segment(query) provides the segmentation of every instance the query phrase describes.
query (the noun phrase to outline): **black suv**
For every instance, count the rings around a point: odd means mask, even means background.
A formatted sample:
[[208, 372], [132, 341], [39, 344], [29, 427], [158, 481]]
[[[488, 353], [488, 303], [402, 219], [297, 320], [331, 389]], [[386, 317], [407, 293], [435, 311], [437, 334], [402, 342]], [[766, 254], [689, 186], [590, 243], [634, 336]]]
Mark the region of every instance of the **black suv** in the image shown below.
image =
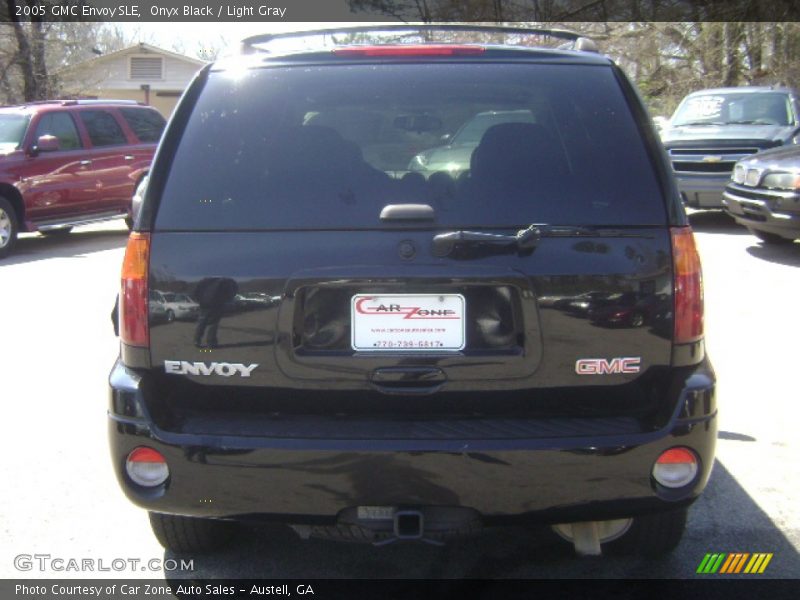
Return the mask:
[[[119, 322], [122, 353], [110, 376], [110, 437], [114, 468], [129, 500], [149, 511], [157, 539], [173, 551], [200, 552], [226, 540], [237, 520], [258, 518], [285, 522], [304, 535], [384, 543], [405, 539], [439, 542], [489, 525], [547, 522], [582, 554], [610, 550], [659, 554], [675, 548], [685, 527], [687, 508], [705, 487], [712, 467], [716, 434], [715, 377], [704, 352], [701, 271], [693, 239], [668, 162], [637, 92], [615, 64], [595, 51], [592, 42], [567, 32], [469, 26], [398, 26], [313, 33], [293, 52], [288, 34], [245, 39], [245, 55], [204, 68], [186, 91], [159, 146], [123, 266]], [[463, 166], [416, 172], [408, 167], [476, 117], [491, 112], [505, 117], [485, 130]], [[628, 294], [654, 309], [645, 322], [621, 320], [612, 329], [565, 309], [573, 299]], [[187, 295], [197, 303], [197, 319], [155, 323], [148, 309], [148, 290]], [[314, 48], [314, 36], [371, 40], [359, 45]], [[503, 36], [535, 45], [497, 44]]]

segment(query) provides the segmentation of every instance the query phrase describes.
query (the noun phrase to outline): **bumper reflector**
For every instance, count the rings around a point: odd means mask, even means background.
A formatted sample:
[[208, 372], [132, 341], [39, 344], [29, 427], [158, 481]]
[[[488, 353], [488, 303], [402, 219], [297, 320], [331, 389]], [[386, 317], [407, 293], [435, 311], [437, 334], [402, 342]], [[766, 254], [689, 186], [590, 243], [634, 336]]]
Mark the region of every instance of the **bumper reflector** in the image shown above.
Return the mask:
[[138, 447], [131, 452], [126, 461], [126, 471], [131, 480], [138, 485], [145, 487], [155, 487], [160, 485], [166, 481], [169, 475], [169, 469], [167, 465], [166, 460], [161, 454], [152, 448], [144, 447]]
[[670, 488], [681, 488], [691, 483], [697, 475], [698, 471], [698, 460], [696, 454], [687, 448], [683, 447], [676, 447], [667, 450], [660, 455], [653, 467], [652, 474], [656, 481], [663, 486]]

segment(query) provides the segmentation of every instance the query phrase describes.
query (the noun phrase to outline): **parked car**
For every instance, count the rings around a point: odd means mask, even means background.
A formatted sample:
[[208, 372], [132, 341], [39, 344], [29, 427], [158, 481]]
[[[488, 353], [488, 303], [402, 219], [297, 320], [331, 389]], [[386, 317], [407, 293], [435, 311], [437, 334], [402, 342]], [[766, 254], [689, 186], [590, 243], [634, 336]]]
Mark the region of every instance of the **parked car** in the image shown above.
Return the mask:
[[678, 182], [678, 186], [686, 205], [696, 208], [722, 208], [723, 192], [737, 161], [764, 150], [787, 144], [797, 144], [800, 139], [800, 123], [797, 91], [791, 88], [773, 87], [736, 87], [704, 90], [689, 94], [680, 104], [666, 127], [661, 133], [663, 143], [670, 157]]
[[448, 143], [443, 146], [430, 149], [418, 154], [413, 158], [408, 167], [409, 171], [429, 174], [440, 172], [446, 172], [452, 176], [456, 176], [469, 169], [472, 154], [485, 133], [492, 126], [503, 123], [523, 122], [530, 123], [535, 123], [533, 113], [529, 110], [486, 111], [476, 114], [460, 127], [454, 135], [446, 137]]
[[181, 320], [196, 320], [199, 314], [199, 304], [186, 294], [167, 292], [162, 293], [165, 305], [167, 320], [171, 322], [176, 319]]
[[651, 323], [659, 303], [658, 297], [654, 294], [644, 294], [630, 291], [609, 294], [593, 304], [589, 311], [588, 315], [590, 322], [597, 325], [611, 327], [640, 327]]
[[596, 291], [582, 293], [573, 297], [565, 297], [555, 302], [553, 307], [575, 316], [582, 317], [586, 317], [594, 305], [610, 294], [606, 292]]
[[800, 146], [788, 146], [763, 152], [738, 162], [735, 166], [731, 181], [725, 190], [723, 202], [726, 212], [740, 224], [748, 228], [754, 235], [767, 244], [790, 244], [793, 240], [800, 239]]
[[167, 302], [165, 296], [161, 291], [153, 289], [149, 291], [148, 298], [148, 314], [150, 322], [154, 324], [159, 323], [171, 322], [174, 318], [174, 314], [171, 319], [168, 313]]
[[30, 103], [18, 106], [0, 108], [0, 259], [11, 252], [19, 232], [40, 232], [44, 234], [65, 234], [77, 225], [117, 218], [131, 219], [131, 199], [137, 185], [148, 169], [166, 121], [157, 110], [131, 101], [95, 100], [65, 100]]
[[[243, 42], [248, 54], [203, 68], [182, 98], [164, 134], [123, 263], [119, 317], [121, 354], [110, 375], [110, 450], [119, 485], [132, 502], [148, 511], [157, 540], [174, 552], [205, 552], [231, 539], [236, 520], [264, 518], [292, 526], [300, 535], [381, 544], [399, 540], [441, 543], [497, 524], [549, 523], [582, 554], [669, 552], [681, 541], [689, 507], [706, 485], [714, 461], [717, 421], [715, 378], [704, 348], [700, 258], [670, 168], [643, 103], [621, 69], [577, 33], [546, 31], [570, 47], [522, 47], [485, 42], [502, 36], [542, 38], [541, 30], [470, 25], [386, 25], [378, 31], [429, 42], [380, 44], [375, 26], [336, 30], [342, 38], [374, 40], [364, 45], [323, 47], [314, 40], [335, 38], [331, 31], [259, 35]], [[414, 195], [392, 169], [408, 145], [385, 127], [417, 113], [452, 122], [485, 112], [530, 111], [534, 120], [494, 123], [483, 132], [448, 203], [439, 203], [440, 182], [454, 180], [445, 170], [424, 178]], [[608, 331], [554, 309], [559, 297], [634, 292], [667, 301], [666, 337], [641, 326]], [[147, 310], [148, 289], [192, 289], [202, 311], [194, 336], [177, 322], [153, 328]], [[226, 311], [238, 294], [250, 304], [249, 310]], [[293, 52], [278, 42], [305, 35]], [[455, 31], [468, 42], [435, 42]], [[336, 129], [337, 114], [348, 114], [346, 128]], [[363, 153], [363, 145], [387, 151]], [[540, 310], [538, 297], [554, 308]]]

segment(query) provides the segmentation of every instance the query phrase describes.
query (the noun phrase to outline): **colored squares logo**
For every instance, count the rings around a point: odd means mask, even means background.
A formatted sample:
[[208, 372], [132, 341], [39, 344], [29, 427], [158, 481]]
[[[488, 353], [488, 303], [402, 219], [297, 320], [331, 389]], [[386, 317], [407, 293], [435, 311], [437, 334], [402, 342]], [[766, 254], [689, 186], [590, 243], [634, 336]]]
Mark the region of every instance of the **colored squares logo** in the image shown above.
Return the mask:
[[701, 574], [762, 574], [766, 569], [773, 556], [773, 553], [707, 553], [698, 567], [696, 573]]

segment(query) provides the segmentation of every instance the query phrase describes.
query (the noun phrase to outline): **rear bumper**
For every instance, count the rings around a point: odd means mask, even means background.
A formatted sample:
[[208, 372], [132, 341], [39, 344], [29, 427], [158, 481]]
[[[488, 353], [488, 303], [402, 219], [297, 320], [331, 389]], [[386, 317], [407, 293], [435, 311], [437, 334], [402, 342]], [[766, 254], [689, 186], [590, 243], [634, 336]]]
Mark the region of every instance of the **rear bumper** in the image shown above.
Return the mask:
[[705, 209], [723, 208], [723, 191], [726, 185], [730, 180], [730, 173], [710, 174], [694, 174], [677, 171], [675, 175], [679, 190], [686, 204], [691, 207]]
[[741, 225], [756, 230], [774, 234], [789, 239], [800, 239], [800, 210], [774, 210], [773, 205], [777, 202], [785, 202], [794, 207], [797, 206], [797, 194], [789, 192], [783, 193], [783, 197], [778, 196], [770, 197], [769, 194], [751, 191], [744, 191], [748, 196], [737, 193], [737, 187], [730, 186], [724, 193], [724, 206], [727, 213], [731, 216]]
[[[667, 425], [656, 431], [614, 430], [614, 425], [589, 419], [569, 430], [531, 427], [517, 429], [513, 420], [505, 420], [491, 437], [442, 435], [408, 438], [356, 435], [349, 437], [271, 437], [222, 435], [214, 436], [171, 432], [160, 429], [149, 416], [141, 396], [148, 383], [118, 362], [111, 373], [110, 446], [116, 476], [129, 499], [140, 507], [157, 512], [210, 517], [266, 517], [293, 523], [331, 522], [346, 509], [361, 506], [428, 507], [432, 506], [465, 507], [478, 511], [487, 523], [522, 517], [551, 522], [615, 518], [668, 509], [693, 501], [705, 487], [713, 462], [717, 428], [713, 372], [707, 362], [683, 371], [673, 387], [674, 409]], [[659, 487], [651, 478], [652, 465], [660, 453], [673, 446], [690, 446], [700, 457], [700, 474], [687, 489], [671, 490]], [[171, 473], [166, 485], [147, 491], [130, 482], [123, 469], [127, 454], [141, 444], [153, 447], [166, 457]]]

